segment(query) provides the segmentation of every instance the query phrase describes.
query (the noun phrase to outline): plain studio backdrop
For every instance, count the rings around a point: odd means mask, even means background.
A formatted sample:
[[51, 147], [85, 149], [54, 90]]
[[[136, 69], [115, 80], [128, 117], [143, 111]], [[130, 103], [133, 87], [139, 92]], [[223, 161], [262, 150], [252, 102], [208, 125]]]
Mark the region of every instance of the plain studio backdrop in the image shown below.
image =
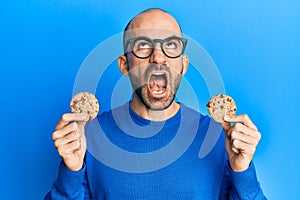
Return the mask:
[[[57, 171], [60, 160], [51, 138], [54, 127], [62, 113], [69, 112], [69, 105], [77, 72], [84, 60], [94, 48], [111, 37], [122, 32], [126, 24], [135, 14], [149, 7], [158, 7], [167, 10], [177, 18], [185, 34], [194, 40], [205, 49], [216, 65], [224, 82], [226, 92], [236, 100], [239, 114], [247, 112], [259, 128], [262, 138], [254, 158], [259, 179], [265, 195], [271, 200], [296, 199], [300, 197], [300, 162], [299, 143], [300, 139], [299, 128], [299, 107], [300, 89], [298, 84], [300, 68], [300, 1], [283, 1], [260, 1], [256, 0], [246, 1], [209, 1], [195, 0], [185, 1], [163, 0], [124, 1], [76, 0], [55, 0], [49, 1], [35, 0], [20, 0], [2, 3], [0, 10], [0, 46], [1, 70], [0, 74], [1, 94], [0, 102], [1, 108], [1, 163], [0, 168], [2, 181], [0, 189], [1, 199], [42, 199], [50, 188], [57, 175]], [[118, 80], [122, 79], [118, 71], [115, 60], [113, 60], [100, 81], [106, 81], [107, 87], [98, 86], [97, 93], [102, 104], [102, 111], [110, 108], [110, 98], [105, 95], [113, 90]], [[190, 70], [186, 75], [186, 82], [191, 82], [192, 88], [196, 94], [200, 112], [206, 113], [205, 104], [210, 96], [204, 81], [199, 75], [197, 80], [194, 75], [196, 67], [190, 66]], [[189, 102], [189, 93], [181, 88], [180, 93], [180, 100]], [[122, 52], [120, 44], [111, 48]]]

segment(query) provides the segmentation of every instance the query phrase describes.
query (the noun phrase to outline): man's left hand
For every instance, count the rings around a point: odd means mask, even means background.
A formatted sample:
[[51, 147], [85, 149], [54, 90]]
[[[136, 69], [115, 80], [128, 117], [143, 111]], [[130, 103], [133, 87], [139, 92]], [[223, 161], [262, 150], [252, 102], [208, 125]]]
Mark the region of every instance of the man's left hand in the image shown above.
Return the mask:
[[[259, 133], [257, 128], [251, 120], [245, 113], [241, 115], [231, 116], [225, 116], [224, 119], [225, 122], [222, 125], [226, 136], [226, 140], [225, 145], [229, 160], [230, 165], [233, 171], [238, 172], [244, 171], [248, 168], [256, 150], [256, 148], [261, 137], [261, 134]], [[231, 122], [235, 124], [231, 126]]]

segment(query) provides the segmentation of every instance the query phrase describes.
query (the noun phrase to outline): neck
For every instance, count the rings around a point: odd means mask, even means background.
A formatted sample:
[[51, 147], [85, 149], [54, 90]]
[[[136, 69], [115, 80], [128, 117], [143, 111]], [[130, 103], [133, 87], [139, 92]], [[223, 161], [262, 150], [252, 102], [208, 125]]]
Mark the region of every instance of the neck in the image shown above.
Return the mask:
[[180, 108], [180, 104], [174, 101], [172, 103], [169, 107], [163, 110], [152, 110], [147, 108], [140, 100], [136, 95], [137, 94], [134, 94], [130, 105], [134, 112], [135, 112], [142, 117], [149, 120], [154, 121], [164, 121], [172, 117], [177, 113]]

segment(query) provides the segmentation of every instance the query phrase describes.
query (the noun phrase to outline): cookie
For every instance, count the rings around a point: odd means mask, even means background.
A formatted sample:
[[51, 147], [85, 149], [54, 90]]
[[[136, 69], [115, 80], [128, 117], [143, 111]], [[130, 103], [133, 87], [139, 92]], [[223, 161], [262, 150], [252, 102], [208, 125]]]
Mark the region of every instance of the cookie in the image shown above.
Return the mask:
[[92, 121], [97, 115], [99, 111], [99, 104], [97, 99], [94, 94], [87, 92], [81, 92], [75, 95], [74, 95], [70, 103], [70, 106], [71, 112], [76, 113], [86, 113], [89, 117], [89, 121]]
[[222, 94], [218, 94], [218, 95], [213, 96], [209, 101], [206, 106], [208, 109], [208, 111], [211, 116], [216, 122], [223, 123], [224, 121], [224, 117], [225, 115], [229, 115], [230, 116], [235, 115], [237, 109], [234, 101], [230, 96]]

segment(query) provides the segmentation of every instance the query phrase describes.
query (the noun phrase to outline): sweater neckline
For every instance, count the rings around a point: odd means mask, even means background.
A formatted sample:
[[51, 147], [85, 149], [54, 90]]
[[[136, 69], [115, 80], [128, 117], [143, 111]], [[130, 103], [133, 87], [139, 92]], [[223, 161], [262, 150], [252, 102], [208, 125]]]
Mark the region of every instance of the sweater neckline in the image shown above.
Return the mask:
[[166, 120], [160, 121], [152, 121], [144, 118], [139, 115], [132, 109], [130, 105], [130, 100], [128, 103], [127, 101], [128, 110], [129, 108], [129, 113], [132, 119], [133, 119], [141, 125], [154, 126], [171, 125], [174, 123], [178, 122], [178, 119], [181, 117], [181, 113], [184, 108], [184, 105], [178, 102], [176, 102], [180, 104], [180, 107], [176, 114], [170, 118]]

